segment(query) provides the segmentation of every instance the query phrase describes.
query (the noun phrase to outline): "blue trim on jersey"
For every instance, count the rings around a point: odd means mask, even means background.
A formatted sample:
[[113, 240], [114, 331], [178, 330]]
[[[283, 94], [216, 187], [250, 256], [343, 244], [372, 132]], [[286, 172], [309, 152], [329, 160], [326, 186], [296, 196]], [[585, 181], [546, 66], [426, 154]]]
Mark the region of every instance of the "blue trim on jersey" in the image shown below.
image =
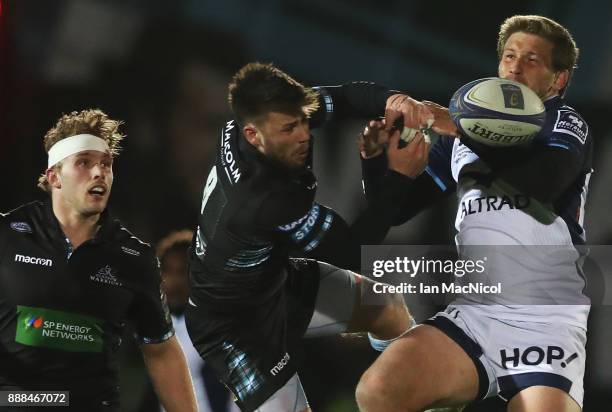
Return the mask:
[[274, 246], [270, 245], [259, 249], [251, 250], [247, 249], [241, 250], [226, 260], [226, 269], [232, 271], [244, 268], [251, 268], [259, 265], [270, 259], [273, 248]]
[[454, 138], [445, 136], [441, 136], [432, 147], [429, 154], [429, 164], [426, 169], [427, 172], [442, 191], [446, 192], [450, 190], [454, 190], [456, 183], [452, 175], [451, 166], [451, 162], [454, 142]]
[[563, 148], [569, 150], [571, 150], [569, 146], [563, 144], [555, 143], [551, 143], [547, 145], [551, 147], [558, 147]]
[[447, 189], [447, 187], [443, 182], [428, 165], [425, 170], [431, 176], [435, 182], [441, 189], [442, 191], [446, 191]]
[[228, 361], [227, 365], [229, 370], [229, 379], [234, 388], [235, 394], [240, 400], [244, 401], [247, 396], [256, 392], [265, 382], [265, 378], [256, 367], [254, 362], [249, 359], [245, 352], [238, 349], [232, 344], [224, 341], [221, 348], [227, 353]]

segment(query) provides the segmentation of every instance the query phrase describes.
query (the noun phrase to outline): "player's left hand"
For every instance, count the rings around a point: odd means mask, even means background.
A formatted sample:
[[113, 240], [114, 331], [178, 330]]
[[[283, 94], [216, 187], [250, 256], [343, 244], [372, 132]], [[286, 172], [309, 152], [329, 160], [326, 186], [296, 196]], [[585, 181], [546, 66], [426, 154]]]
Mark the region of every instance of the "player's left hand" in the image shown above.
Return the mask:
[[459, 133], [457, 128], [455, 124], [452, 120], [450, 116], [448, 108], [442, 106], [434, 102], [428, 101], [421, 102], [428, 108], [433, 115], [434, 121], [432, 127], [433, 131], [440, 135], [444, 136], [448, 136], [459, 137]]
[[365, 159], [371, 158], [379, 155], [383, 152], [388, 140], [389, 134], [385, 129], [385, 119], [380, 120], [370, 120], [364, 129], [358, 140], [359, 148], [362, 157]]
[[401, 117], [403, 118], [403, 127], [407, 128], [420, 130], [426, 128], [434, 120], [434, 116], [428, 107], [424, 104], [404, 94], [394, 94], [387, 99], [385, 111], [386, 129], [388, 131], [395, 126], [396, 121]]

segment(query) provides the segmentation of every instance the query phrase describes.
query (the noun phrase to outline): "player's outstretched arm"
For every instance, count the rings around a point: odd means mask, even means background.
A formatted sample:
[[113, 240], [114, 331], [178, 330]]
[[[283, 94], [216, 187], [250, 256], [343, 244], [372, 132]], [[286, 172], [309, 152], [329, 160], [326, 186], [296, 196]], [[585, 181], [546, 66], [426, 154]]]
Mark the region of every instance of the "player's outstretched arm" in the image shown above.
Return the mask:
[[378, 84], [372, 82], [359, 81], [333, 86], [321, 86], [313, 88], [319, 93], [319, 107], [316, 112], [312, 115], [310, 123], [311, 128], [315, 128], [331, 120], [340, 120], [350, 118], [372, 119], [384, 116], [387, 103], [389, 97], [399, 92]]
[[197, 405], [191, 377], [189, 372], [184, 354], [175, 336], [161, 343], [143, 344], [141, 348], [147, 369], [157, 394], [166, 411], [171, 412], [192, 412], [197, 411]]
[[[415, 138], [408, 144], [401, 148], [398, 144], [398, 132], [393, 136], [394, 144], [389, 143], [389, 133], [385, 128], [386, 123], [384, 119], [369, 121], [359, 139], [359, 145], [362, 161], [362, 173], [364, 193], [369, 202], [380, 201], [381, 192], [385, 186], [389, 190], [400, 191], [404, 192], [403, 202], [398, 209], [398, 214], [393, 220], [394, 226], [405, 222], [423, 210], [454, 191], [454, 182], [451, 175], [450, 166], [450, 155], [452, 148], [452, 140], [442, 138], [430, 149], [428, 140], [423, 138], [421, 133], [417, 132]], [[402, 175], [407, 177], [400, 186], [388, 187], [393, 184], [393, 175]], [[422, 172], [426, 165], [426, 173]]]

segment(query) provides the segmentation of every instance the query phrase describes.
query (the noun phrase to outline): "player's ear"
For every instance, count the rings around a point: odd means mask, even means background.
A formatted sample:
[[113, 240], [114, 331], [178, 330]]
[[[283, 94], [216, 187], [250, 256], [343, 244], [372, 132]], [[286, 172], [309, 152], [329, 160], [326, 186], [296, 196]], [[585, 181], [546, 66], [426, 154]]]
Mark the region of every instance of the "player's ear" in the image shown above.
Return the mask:
[[45, 175], [50, 186], [54, 188], [60, 189], [61, 187], [61, 179], [59, 173], [59, 167], [51, 167], [53, 168], [49, 168], [45, 171]]
[[258, 129], [257, 128], [254, 123], [249, 122], [244, 125], [243, 129], [243, 133], [245, 137], [249, 143], [257, 148], [261, 147], [261, 141]]
[[559, 91], [564, 89], [567, 85], [569, 80], [570, 75], [569, 70], [561, 70], [555, 74], [554, 81], [554, 88]]

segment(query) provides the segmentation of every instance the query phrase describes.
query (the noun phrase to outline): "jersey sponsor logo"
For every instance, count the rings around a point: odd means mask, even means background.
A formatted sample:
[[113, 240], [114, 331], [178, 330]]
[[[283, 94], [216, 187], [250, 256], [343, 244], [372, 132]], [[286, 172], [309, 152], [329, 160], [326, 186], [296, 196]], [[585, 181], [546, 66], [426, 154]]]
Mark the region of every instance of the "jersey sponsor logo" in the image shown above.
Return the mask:
[[133, 249], [128, 248], [124, 246], [121, 246], [121, 249], [124, 253], [135, 256], [140, 256], [141, 253], [140, 252]]
[[554, 346], [549, 346], [543, 347], [535, 346], [531, 346], [521, 350], [521, 348], [514, 348], [508, 351], [505, 349], [500, 350], [500, 356], [501, 364], [504, 369], [508, 369], [508, 365], [514, 368], [518, 367], [520, 362], [521, 365], [534, 366], [542, 364], [543, 362], [548, 365], [555, 363], [559, 363], [562, 368], [566, 368], [568, 364], [579, 356], [576, 352], [565, 359], [565, 352], [562, 347]]
[[312, 240], [302, 249], [306, 252], [310, 252], [318, 246], [322, 240], [325, 234], [331, 227], [333, 220], [333, 214], [329, 211], [327, 211], [321, 230], [316, 237]]
[[93, 317], [67, 312], [42, 308], [23, 306], [19, 305], [16, 310], [18, 315], [15, 341], [24, 345], [38, 347], [42, 347], [75, 352], [101, 352], [103, 345], [103, 321]]
[[111, 265], [106, 265], [98, 270], [94, 275], [90, 275], [90, 280], [96, 282], [109, 285], [116, 286], [122, 286], [122, 283], [117, 279], [115, 269], [110, 266]]
[[557, 132], [567, 134], [574, 137], [579, 140], [581, 144], [585, 143], [588, 133], [588, 126], [574, 110], [563, 109], [559, 109], [557, 115], [557, 119], [553, 128], [553, 132]]
[[519, 210], [529, 207], [530, 203], [530, 198], [524, 195], [518, 194], [511, 197], [506, 195], [498, 196], [488, 196], [468, 199], [461, 202], [461, 218], [472, 214], [484, 212], [515, 209]]
[[288, 363], [290, 359], [290, 356], [287, 352], [283, 357], [277, 364], [277, 365], [273, 367], [269, 372], [273, 375], [271, 376], [276, 376]]
[[31, 227], [28, 223], [24, 222], [12, 222], [11, 224], [10, 222], [10, 227], [15, 231], [23, 233], [32, 233], [32, 231]]
[[17, 262], [31, 264], [35, 265], [52, 267], [54, 262], [50, 259], [35, 257], [22, 255], [20, 254], [16, 254], [15, 257], [15, 262]]
[[301, 227], [297, 231], [292, 234], [292, 237], [294, 241], [298, 242], [302, 240], [307, 236], [308, 236], [315, 226], [315, 224], [320, 214], [320, 207], [318, 204], [314, 204], [307, 216], [307, 218]]
[[221, 144], [221, 162], [226, 173], [231, 183], [234, 184], [239, 182], [241, 175], [240, 171], [236, 164], [235, 154], [232, 150], [230, 141], [232, 136], [231, 130], [235, 127], [234, 120], [230, 120], [222, 131]]

